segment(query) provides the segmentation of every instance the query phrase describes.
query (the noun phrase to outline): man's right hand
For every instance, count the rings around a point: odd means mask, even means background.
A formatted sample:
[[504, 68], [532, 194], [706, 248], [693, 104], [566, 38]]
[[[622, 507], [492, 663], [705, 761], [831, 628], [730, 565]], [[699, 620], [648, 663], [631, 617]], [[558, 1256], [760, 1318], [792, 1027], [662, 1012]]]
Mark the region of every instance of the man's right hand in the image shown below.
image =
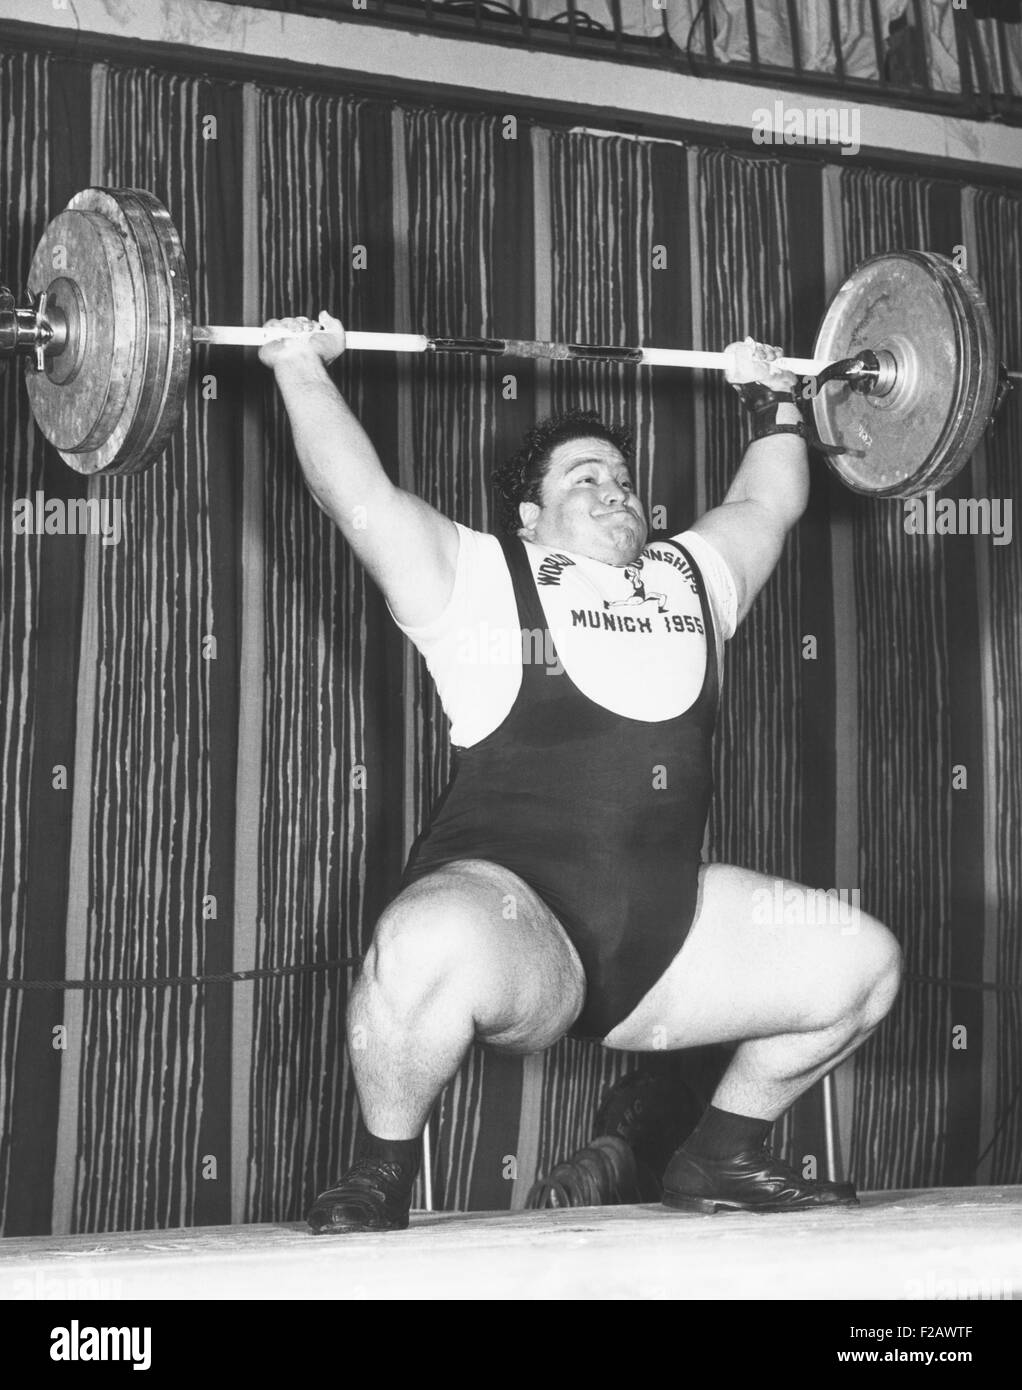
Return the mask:
[[346, 349], [345, 334], [341, 322], [324, 311], [317, 322], [300, 316], [269, 321], [265, 326], [270, 339], [258, 350], [261, 362], [275, 371], [275, 380], [290, 419], [297, 454], [307, 486], [318, 506], [333, 521], [386, 598], [397, 621], [413, 627], [431, 622], [444, 611], [453, 590], [459, 546], [457, 526], [427, 503], [394, 484], [356, 415], [352, 412], [324, 367]]
[[273, 337], [259, 349], [259, 359], [266, 366], [274, 369], [285, 364], [318, 359], [324, 363], [331, 363], [346, 349], [345, 332], [342, 323], [323, 310], [317, 322], [307, 317], [294, 317], [267, 320], [264, 330]]
[[749, 336], [742, 341], [728, 344], [723, 352], [730, 361], [725, 367], [725, 379], [736, 388], [746, 383], [759, 382], [771, 389], [780, 392], [794, 390], [798, 383], [798, 377], [792, 372], [776, 368], [774, 362], [784, 356], [781, 348], [757, 342]]

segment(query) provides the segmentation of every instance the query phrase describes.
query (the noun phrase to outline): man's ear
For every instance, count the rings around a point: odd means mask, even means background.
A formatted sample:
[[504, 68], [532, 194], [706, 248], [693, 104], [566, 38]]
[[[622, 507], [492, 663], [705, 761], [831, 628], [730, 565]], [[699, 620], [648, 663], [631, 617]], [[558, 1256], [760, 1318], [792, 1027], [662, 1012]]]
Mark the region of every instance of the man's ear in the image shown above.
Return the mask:
[[519, 531], [519, 536], [524, 532], [531, 532], [539, 518], [542, 509], [536, 502], [521, 502], [519, 506], [519, 514], [522, 522], [522, 526]]

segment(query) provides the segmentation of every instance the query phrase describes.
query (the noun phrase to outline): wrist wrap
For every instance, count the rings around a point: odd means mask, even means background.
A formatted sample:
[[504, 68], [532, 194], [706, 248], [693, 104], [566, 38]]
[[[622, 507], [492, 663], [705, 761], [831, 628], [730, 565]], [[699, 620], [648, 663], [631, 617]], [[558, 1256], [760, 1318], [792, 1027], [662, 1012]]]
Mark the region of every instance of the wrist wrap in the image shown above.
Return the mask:
[[753, 418], [753, 440], [779, 434], [793, 434], [802, 437], [810, 447], [825, 455], [832, 456], [843, 452], [858, 453], [844, 445], [829, 445], [820, 440], [811, 419], [808, 424], [803, 417], [798, 424], [777, 424], [777, 407], [782, 403], [791, 403], [797, 407], [801, 418], [802, 406], [802, 396], [791, 390], [774, 390], [760, 382], [731, 383]]
[[793, 404], [801, 408], [795, 392], [790, 389], [774, 390], [762, 382], [751, 381], [740, 383], [732, 383], [744, 406], [752, 414], [753, 438], [757, 439], [773, 433], [803, 433], [804, 426], [795, 424], [777, 425], [778, 406], [783, 403]]

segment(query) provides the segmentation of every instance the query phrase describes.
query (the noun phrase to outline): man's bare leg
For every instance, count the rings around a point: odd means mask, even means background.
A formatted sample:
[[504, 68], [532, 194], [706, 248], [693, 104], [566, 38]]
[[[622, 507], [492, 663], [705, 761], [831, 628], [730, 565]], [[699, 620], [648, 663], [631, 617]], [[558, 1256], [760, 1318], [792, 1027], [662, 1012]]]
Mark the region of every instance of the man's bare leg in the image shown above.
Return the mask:
[[804, 1091], [862, 1044], [889, 1012], [900, 982], [901, 952], [886, 927], [848, 902], [827, 904], [821, 895], [802, 886], [731, 866], [711, 865], [700, 871], [700, 898], [693, 926], [677, 957], [635, 1010], [604, 1039], [605, 1046], [642, 1051], [739, 1041], [738, 1048], [713, 1097], [712, 1105], [690, 1146], [714, 1158], [724, 1159], [730, 1137], [747, 1136], [751, 1147], [765, 1139], [769, 1127]]
[[671, 965], [627, 1019], [603, 1040], [608, 1047], [646, 1051], [742, 1040], [714, 1098], [715, 1105], [775, 1120], [800, 1094], [863, 1042], [888, 1012], [897, 992], [900, 976], [900, 948], [886, 927], [848, 903], [833, 908], [844, 920], [799, 922], [788, 918], [821, 916], [824, 903], [803, 886], [727, 865], [709, 865], [700, 870], [700, 900], [690, 933]]
[[[584, 974], [577, 954], [554, 915], [528, 886], [506, 869], [484, 861], [468, 860], [446, 866], [411, 884], [382, 914], [350, 1001], [347, 1033], [370, 1153], [380, 1161], [404, 1165], [404, 1182], [391, 1187], [406, 1202], [419, 1138], [436, 1098], [458, 1069], [475, 1039], [505, 1052], [528, 1053], [548, 1048], [573, 1025], [586, 997]], [[370, 1226], [389, 1196], [377, 1173], [375, 1190], [349, 1192], [346, 1180], [319, 1198], [308, 1217], [315, 1230], [391, 1229], [396, 1221]], [[401, 1202], [396, 1202], [389, 1215], [399, 1219]]]
[[531, 1052], [547, 1048], [568, 1030], [581, 1010], [586, 988], [578, 955], [544, 902], [518, 878], [503, 867], [481, 861], [462, 861], [428, 875], [409, 886], [383, 913], [350, 1000], [348, 1022], [350, 1052], [366, 1126], [372, 1133], [390, 1139], [420, 1135], [436, 1097], [457, 1071], [474, 1039], [508, 1051]]

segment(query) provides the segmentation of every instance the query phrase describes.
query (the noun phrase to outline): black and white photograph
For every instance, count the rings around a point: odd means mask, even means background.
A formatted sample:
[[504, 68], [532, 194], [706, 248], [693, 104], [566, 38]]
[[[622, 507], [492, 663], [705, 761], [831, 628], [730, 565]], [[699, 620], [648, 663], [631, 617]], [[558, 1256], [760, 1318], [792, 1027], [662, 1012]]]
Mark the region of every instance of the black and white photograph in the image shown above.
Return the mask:
[[5, 1343], [41, 1375], [189, 1374], [191, 1328], [238, 1327], [230, 1366], [269, 1370], [252, 1338], [271, 1319], [327, 1370], [334, 1333], [311, 1305], [325, 1302], [687, 1302], [735, 1370], [961, 1362], [992, 1370], [1022, 1290], [1022, 563], [1012, 507], [1022, 476], [1022, 0], [0, 0], [0, 1318]]

